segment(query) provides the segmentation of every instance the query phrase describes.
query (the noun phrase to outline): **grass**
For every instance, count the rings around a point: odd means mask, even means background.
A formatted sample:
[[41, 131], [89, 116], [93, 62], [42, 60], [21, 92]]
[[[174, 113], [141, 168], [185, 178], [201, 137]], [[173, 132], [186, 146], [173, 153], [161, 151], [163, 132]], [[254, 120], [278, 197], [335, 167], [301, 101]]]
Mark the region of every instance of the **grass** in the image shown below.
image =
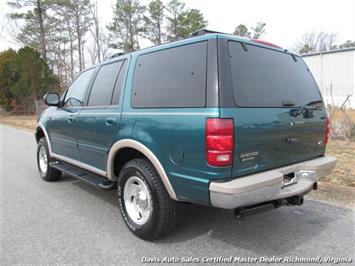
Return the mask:
[[351, 141], [331, 141], [327, 147], [327, 154], [334, 156], [338, 159], [337, 164], [331, 175], [327, 176], [324, 181], [337, 184], [348, 186], [355, 187], [355, 142]]
[[36, 115], [1, 115], [0, 118], [0, 123], [1, 123], [13, 126], [19, 128], [21, 128], [34, 131], [36, 127], [37, 122], [37, 118]]
[[345, 116], [354, 124], [355, 124], [355, 109], [348, 108], [343, 110], [343, 111], [339, 108], [333, 108], [332, 111], [332, 120], [335, 121], [340, 121], [344, 119], [344, 115]]

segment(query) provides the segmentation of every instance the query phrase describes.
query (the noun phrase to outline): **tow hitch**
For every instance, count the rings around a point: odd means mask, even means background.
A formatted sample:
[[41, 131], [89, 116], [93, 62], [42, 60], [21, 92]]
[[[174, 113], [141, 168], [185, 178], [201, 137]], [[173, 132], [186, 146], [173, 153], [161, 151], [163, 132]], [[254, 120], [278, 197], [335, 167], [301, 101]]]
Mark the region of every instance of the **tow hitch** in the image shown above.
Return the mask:
[[299, 206], [303, 204], [303, 196], [294, 196], [289, 198], [276, 200], [248, 206], [236, 208], [234, 211], [235, 218], [239, 219], [244, 220], [246, 216], [248, 216], [264, 212], [270, 210], [278, 208], [285, 205], [288, 206]]

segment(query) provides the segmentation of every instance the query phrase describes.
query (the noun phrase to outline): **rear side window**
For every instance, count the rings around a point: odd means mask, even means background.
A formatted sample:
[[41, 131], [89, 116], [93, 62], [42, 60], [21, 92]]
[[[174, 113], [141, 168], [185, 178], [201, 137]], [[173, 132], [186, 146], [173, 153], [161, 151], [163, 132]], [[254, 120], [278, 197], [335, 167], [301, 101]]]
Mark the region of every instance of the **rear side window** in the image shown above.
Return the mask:
[[161, 107], [204, 107], [206, 95], [206, 74], [207, 46], [206, 42], [196, 43], [151, 53], [139, 56], [137, 61], [133, 83], [132, 98], [132, 107], [144, 107], [148, 108]]
[[321, 97], [315, 82], [308, 69], [301, 58], [295, 56], [296, 62], [290, 54], [256, 46], [251, 45], [247, 45], [247, 51], [244, 50], [240, 42], [229, 41], [229, 54], [235, 102], [238, 106], [245, 107], [278, 107], [283, 106], [284, 101], [292, 102], [297, 106], [302, 106], [311, 102], [321, 101]]
[[123, 61], [119, 61], [113, 63], [101, 66], [99, 71], [96, 77], [91, 90], [88, 104], [89, 106], [98, 105], [110, 105], [113, 92], [117, 76], [121, 68]]

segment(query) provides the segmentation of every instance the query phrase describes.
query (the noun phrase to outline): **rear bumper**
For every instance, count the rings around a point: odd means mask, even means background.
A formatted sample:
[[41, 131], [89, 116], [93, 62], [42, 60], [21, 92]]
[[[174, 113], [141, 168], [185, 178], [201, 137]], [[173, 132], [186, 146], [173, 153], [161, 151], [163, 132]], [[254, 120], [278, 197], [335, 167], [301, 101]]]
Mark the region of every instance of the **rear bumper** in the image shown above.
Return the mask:
[[[292, 196], [305, 194], [312, 188], [313, 184], [320, 180], [332, 171], [336, 164], [336, 158], [328, 156], [323, 157], [267, 171], [239, 178], [226, 182], [211, 182], [209, 187], [210, 193], [210, 198], [212, 206], [221, 208], [230, 209], [246, 206], [273, 200], [287, 198]], [[291, 173], [295, 173], [297, 182], [286, 186], [284, 185], [284, 175]]]

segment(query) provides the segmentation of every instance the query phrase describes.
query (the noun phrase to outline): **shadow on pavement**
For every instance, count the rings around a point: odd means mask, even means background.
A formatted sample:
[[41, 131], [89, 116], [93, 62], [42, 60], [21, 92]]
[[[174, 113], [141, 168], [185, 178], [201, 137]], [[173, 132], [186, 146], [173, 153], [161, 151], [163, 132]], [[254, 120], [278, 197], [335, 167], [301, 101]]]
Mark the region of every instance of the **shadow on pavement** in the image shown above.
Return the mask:
[[[209, 234], [210, 238], [232, 245], [237, 249], [245, 249], [259, 254], [271, 256], [288, 254], [298, 246], [308, 241], [322, 233], [327, 226], [334, 221], [340, 219], [351, 211], [347, 209], [313, 201], [306, 200], [304, 206], [283, 207], [268, 212], [246, 217], [245, 221], [239, 220], [234, 218], [234, 212], [230, 210], [225, 210], [193, 205], [188, 208], [186, 208], [174, 233], [159, 241], [161, 243], [175, 243], [198, 237], [203, 234]], [[333, 211], [336, 207], [336, 213]]]
[[[155, 241], [155, 244], [164, 245], [169, 245], [182, 242], [208, 234], [211, 241], [203, 244], [213, 245], [213, 242], [224, 242], [229, 245], [233, 245], [237, 249], [243, 249], [263, 255], [268, 256], [272, 256], [289, 254], [292, 250], [321, 234], [328, 225], [348, 214], [351, 210], [310, 200], [305, 200], [304, 206], [290, 207], [282, 207], [278, 209], [263, 213], [247, 217], [244, 221], [235, 219], [233, 210], [226, 210], [195, 205], [179, 204], [179, 221], [174, 231], [170, 234], [159, 240]], [[101, 191], [82, 182], [73, 182], [73, 185], [110, 204], [117, 209], [117, 199], [114, 191], [107, 192]], [[69, 177], [66, 180], [72, 181]]]

